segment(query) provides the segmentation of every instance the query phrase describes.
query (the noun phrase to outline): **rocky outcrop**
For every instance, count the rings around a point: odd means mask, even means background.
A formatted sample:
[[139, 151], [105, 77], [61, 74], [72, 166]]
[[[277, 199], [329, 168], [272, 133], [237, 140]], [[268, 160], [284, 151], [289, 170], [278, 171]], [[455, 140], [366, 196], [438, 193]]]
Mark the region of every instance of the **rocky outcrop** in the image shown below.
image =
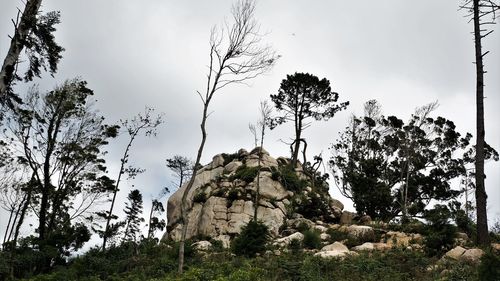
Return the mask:
[[[280, 228], [288, 221], [298, 227], [300, 223], [307, 222], [312, 226], [313, 222], [296, 213], [308, 208], [297, 208], [301, 202], [319, 202], [324, 207], [322, 213], [312, 212], [313, 216], [307, 213], [302, 215], [314, 220], [323, 220], [340, 219], [344, 207], [341, 202], [330, 197], [327, 186], [316, 187], [304, 186], [297, 190], [297, 186], [289, 187], [290, 178], [295, 179], [294, 183], [309, 184], [299, 164], [295, 171], [285, 173], [284, 168], [289, 162], [286, 158], [274, 159], [263, 149], [259, 177], [256, 173], [259, 169], [259, 149], [255, 148], [250, 153], [243, 149], [234, 154], [221, 154], [214, 156], [212, 162], [206, 165], [198, 171], [193, 187], [187, 196], [188, 203], [191, 207], [188, 214], [187, 239], [199, 235], [206, 236], [222, 241], [223, 246], [227, 247], [231, 238], [241, 232], [241, 228], [253, 218], [255, 209], [257, 207], [257, 218], [269, 227], [271, 233], [274, 237], [278, 236]], [[181, 235], [180, 210], [182, 196], [187, 187], [186, 183], [168, 199], [167, 208], [167, 239], [179, 240]], [[259, 184], [259, 206], [255, 206], [255, 197], [257, 190]], [[301, 218], [295, 221], [287, 219], [292, 217]]]

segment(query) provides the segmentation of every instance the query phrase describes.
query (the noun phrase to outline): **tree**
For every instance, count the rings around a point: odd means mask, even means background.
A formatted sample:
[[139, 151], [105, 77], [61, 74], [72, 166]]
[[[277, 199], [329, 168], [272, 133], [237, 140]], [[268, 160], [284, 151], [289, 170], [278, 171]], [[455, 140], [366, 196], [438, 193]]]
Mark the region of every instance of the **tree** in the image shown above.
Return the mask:
[[[342, 193], [353, 200], [358, 212], [368, 214], [375, 218], [389, 220], [400, 214], [404, 223], [410, 217], [421, 215], [431, 200], [446, 201], [457, 196], [458, 192], [451, 189], [450, 181], [466, 173], [465, 167], [470, 161], [469, 141], [472, 137], [469, 133], [463, 137], [457, 132], [453, 122], [442, 117], [433, 118], [430, 114], [436, 107], [436, 102], [419, 108], [406, 124], [395, 116], [384, 117], [367, 115], [362, 118], [353, 118], [351, 124], [332, 147], [332, 157], [330, 161], [337, 185]], [[490, 156], [494, 158], [496, 151], [491, 151]]]
[[[484, 163], [485, 157], [484, 153], [485, 141], [484, 114], [484, 67], [483, 58], [489, 51], [483, 53], [482, 48], [482, 39], [494, 31], [486, 28], [487, 25], [495, 24], [496, 17], [496, 13], [500, 8], [500, 3], [495, 0], [467, 0], [460, 8], [468, 10], [468, 17], [472, 17], [470, 21], [473, 21], [474, 29], [475, 63], [476, 67], [476, 132], [477, 136], [476, 141], [475, 173], [476, 189], [475, 191], [476, 197], [477, 233], [477, 243], [485, 245], [489, 243], [489, 239], [487, 217], [487, 196], [484, 181], [485, 177], [484, 170]], [[488, 15], [490, 18], [485, 20]]]
[[188, 220], [187, 213], [191, 203], [187, 199], [193, 186], [200, 163], [207, 136], [206, 129], [206, 123], [208, 116], [208, 108], [215, 94], [225, 87], [231, 84], [243, 84], [256, 77], [270, 70], [278, 58], [270, 47], [261, 45], [261, 41], [263, 37], [260, 33], [259, 28], [254, 18], [255, 4], [252, 0], [241, 0], [234, 5], [232, 11], [233, 19], [233, 23], [230, 27], [212, 28], [209, 44], [210, 45], [209, 66], [207, 77], [206, 89], [203, 94], [198, 92], [203, 104], [202, 120], [200, 126], [202, 136], [198, 150], [193, 171], [193, 175], [185, 188], [181, 201], [181, 219], [183, 224], [179, 250], [179, 273], [183, 273], [184, 257], [184, 246], [186, 237]]
[[294, 126], [295, 136], [290, 146], [292, 154], [292, 163], [293, 167], [297, 164], [299, 149], [302, 141], [306, 147], [307, 143], [302, 136], [303, 131], [312, 124], [306, 120], [312, 118], [318, 121], [331, 119], [337, 112], [346, 108], [349, 103], [345, 102], [337, 104], [338, 97], [338, 93], [331, 91], [330, 82], [325, 78], [321, 79], [309, 73], [296, 73], [292, 75], [287, 75], [287, 79], [282, 80], [280, 87], [277, 94], [271, 95], [271, 99], [274, 103], [277, 111], [282, 113], [282, 115], [274, 118], [271, 123], [271, 128], [289, 121], [294, 122]]
[[140, 230], [140, 225], [145, 219], [141, 217], [143, 206], [142, 194], [136, 189], [129, 192], [128, 197], [127, 196], [128, 201], [124, 210], [125, 214], [126, 214], [124, 236], [123, 241], [128, 241], [137, 242], [137, 236]]
[[118, 231], [119, 225], [112, 225], [111, 220], [118, 218], [113, 215], [113, 211], [122, 175], [127, 174], [129, 179], [133, 178], [145, 170], [131, 166], [126, 166], [129, 161], [131, 148], [133, 143], [139, 134], [143, 132], [145, 136], [156, 136], [157, 132], [157, 127], [163, 123], [163, 115], [154, 115], [154, 109], [145, 107], [145, 113], [140, 113], [130, 120], [121, 120], [121, 125], [126, 131], [129, 137], [127, 145], [124, 151], [123, 157], [120, 160], [121, 164], [117, 179], [113, 190], [113, 194], [109, 211], [105, 213], [98, 213], [97, 215], [106, 219], [106, 225], [104, 231], [98, 231], [103, 238], [102, 250], [104, 251], [106, 247], [107, 239]]
[[41, 69], [47, 70], [47, 67], [52, 75], [57, 71], [57, 65], [62, 56], [64, 49], [55, 42], [54, 32], [56, 31], [55, 25], [59, 23], [60, 16], [59, 12], [50, 12], [44, 15], [38, 15], [42, 0], [27, 0], [25, 6], [24, 11], [13, 21], [15, 30], [14, 34], [11, 38], [10, 45], [0, 71], [0, 103], [14, 106], [13, 101], [20, 102], [20, 98], [14, 94], [11, 87], [15, 80], [22, 79], [16, 74], [21, 53], [24, 48], [29, 64], [28, 69], [24, 75], [24, 80], [31, 81], [35, 76], [40, 77], [41, 73]]
[[[187, 178], [191, 177], [194, 166], [194, 164], [192, 160], [186, 157], [178, 155], [174, 155], [172, 158], [166, 159], [166, 165], [174, 174], [178, 181], [175, 184], [177, 188], [181, 188]], [[170, 190], [166, 187], [165, 191], [167, 194]]]
[[159, 215], [164, 214], [165, 210], [162, 203], [155, 199], [155, 200], [152, 201], [152, 206], [150, 211], [148, 229], [148, 234], [147, 238], [152, 240], [157, 229], [161, 231], [165, 228], [166, 224], [164, 219], [160, 219], [155, 215]]
[[254, 135], [257, 141], [257, 128], [259, 129], [260, 135], [260, 143], [258, 155], [258, 166], [259, 168], [257, 172], [257, 182], [255, 198], [254, 205], [255, 206], [254, 211], [254, 220], [257, 221], [258, 206], [260, 190], [260, 169], [262, 160], [263, 152], [262, 154], [263, 146], [264, 142], [265, 130], [271, 118], [272, 111], [272, 107], [265, 101], [260, 102], [260, 120], [256, 123], [257, 126], [253, 126], [255, 133]]
[[7, 116], [6, 123], [5, 137], [20, 164], [28, 167], [26, 183], [22, 189], [24, 197], [17, 228], [21, 225], [26, 212], [33, 211], [38, 219], [38, 237], [36, 241], [40, 250], [55, 248], [62, 255], [67, 255], [70, 248], [76, 249], [82, 246], [85, 239], [89, 239], [88, 230], [83, 223], [86, 215], [93, 206], [111, 191], [113, 181], [105, 175], [106, 171], [103, 148], [107, 145], [110, 138], [116, 138], [118, 127], [104, 124], [104, 118], [94, 111], [90, 99], [93, 93], [86, 85], [85, 81], [73, 79], [43, 95], [35, 88], [31, 89], [23, 104]]

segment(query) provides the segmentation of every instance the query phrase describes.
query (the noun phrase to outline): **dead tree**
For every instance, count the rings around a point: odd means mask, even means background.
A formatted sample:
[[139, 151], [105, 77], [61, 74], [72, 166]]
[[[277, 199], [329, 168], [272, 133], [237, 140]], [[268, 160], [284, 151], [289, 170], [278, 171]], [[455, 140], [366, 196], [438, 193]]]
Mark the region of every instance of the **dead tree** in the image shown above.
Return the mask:
[[255, 4], [253, 0], [240, 0], [232, 7], [232, 25], [226, 24], [220, 28], [216, 26], [212, 29], [209, 43], [210, 47], [207, 79], [205, 92], [197, 92], [203, 102], [203, 109], [200, 127], [201, 131], [201, 142], [198, 149], [192, 176], [185, 189], [181, 201], [181, 220], [183, 225], [179, 250], [179, 273], [182, 274], [184, 262], [184, 246], [187, 232], [188, 218], [187, 213], [191, 204], [187, 199], [195, 181], [196, 174], [199, 169], [201, 159], [207, 136], [206, 123], [209, 114], [208, 108], [215, 94], [225, 87], [231, 84], [245, 84], [250, 80], [270, 70], [278, 58], [271, 47], [262, 45], [263, 36], [260, 32], [259, 27], [254, 18]]
[[460, 7], [468, 12], [467, 17], [470, 18], [469, 22], [473, 21], [474, 31], [475, 58], [476, 74], [476, 135], [475, 176], [476, 186], [475, 195], [476, 199], [477, 231], [477, 243], [485, 245], [489, 243], [489, 239], [487, 219], [487, 197], [484, 180], [485, 144], [484, 111], [484, 75], [485, 73], [483, 59], [490, 51], [483, 52], [482, 47], [482, 39], [491, 34], [494, 30], [489, 30], [487, 26], [495, 24], [496, 14], [500, 8], [500, 3], [496, 0], [466, 0], [464, 4]]

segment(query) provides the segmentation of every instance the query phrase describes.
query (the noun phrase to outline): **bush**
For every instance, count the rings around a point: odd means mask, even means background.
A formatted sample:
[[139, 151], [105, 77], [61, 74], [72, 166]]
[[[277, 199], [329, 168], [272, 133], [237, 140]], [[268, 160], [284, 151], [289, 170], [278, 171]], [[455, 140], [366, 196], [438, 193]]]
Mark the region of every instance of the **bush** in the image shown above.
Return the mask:
[[330, 242], [339, 242], [348, 239], [348, 233], [337, 229], [329, 228], [326, 233], [330, 236]]
[[481, 262], [478, 268], [479, 280], [500, 280], [500, 256], [495, 254], [491, 249], [486, 251], [486, 252], [481, 259]]
[[266, 245], [270, 239], [270, 236], [268, 228], [266, 225], [259, 221], [251, 220], [247, 225], [242, 227], [241, 233], [233, 240], [232, 247], [232, 251], [237, 255], [249, 257], [255, 257], [259, 253], [263, 253], [266, 249]]
[[303, 245], [304, 247], [310, 249], [320, 249], [322, 245], [321, 244], [320, 232], [316, 230], [307, 230], [302, 233], [304, 234]]
[[288, 245], [288, 249], [292, 251], [291, 252], [295, 254], [300, 252], [303, 246], [302, 247], [302, 242], [298, 239], [292, 239]]
[[271, 176], [272, 180], [279, 180], [282, 185], [288, 190], [295, 192], [303, 191], [307, 186], [308, 182], [305, 180], [299, 178], [296, 173], [294, 168], [290, 165], [280, 166], [278, 170], [274, 170]]
[[205, 192], [200, 192], [196, 194], [195, 195], [193, 198], [193, 202], [196, 203], [205, 203], [207, 199], [207, 196]]
[[236, 159], [240, 160], [239, 159], [239, 157], [238, 153], [234, 153], [230, 154], [223, 153], [222, 156], [224, 160], [223, 165], [224, 166], [225, 166]]
[[254, 180], [258, 173], [259, 169], [259, 167], [249, 167], [245, 165], [242, 165], [236, 170], [234, 175], [231, 178], [231, 180], [238, 179], [240, 179], [248, 183], [252, 182]]
[[451, 216], [449, 209], [444, 205], [436, 205], [433, 210], [428, 210], [424, 212], [424, 217], [429, 223], [426, 228], [426, 236], [424, 240], [425, 250], [429, 256], [434, 256], [441, 255], [445, 252], [452, 248], [454, 244], [454, 239], [456, 235], [456, 227], [450, 224], [448, 221]]

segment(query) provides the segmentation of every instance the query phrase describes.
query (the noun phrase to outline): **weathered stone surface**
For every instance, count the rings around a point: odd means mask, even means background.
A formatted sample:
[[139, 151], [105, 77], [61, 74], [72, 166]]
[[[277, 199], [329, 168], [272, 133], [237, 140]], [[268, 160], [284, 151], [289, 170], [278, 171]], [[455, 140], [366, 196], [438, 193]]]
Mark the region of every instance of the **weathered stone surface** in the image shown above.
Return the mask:
[[[278, 200], [280, 201], [287, 197], [288, 197], [288, 193], [286, 189], [277, 181], [272, 180], [270, 172], [261, 172], [259, 176], [259, 194], [261, 198], [265, 198], [269, 199]], [[253, 182], [249, 184], [248, 188], [252, 190], [256, 190], [257, 182], [257, 177]]]
[[202, 240], [203, 241], [199, 241], [192, 244], [192, 246], [195, 250], [200, 251], [207, 251], [211, 249], [213, 244], [208, 241]]
[[323, 251], [349, 251], [349, 249], [343, 244], [339, 242], [335, 242], [333, 243], [325, 246], [320, 250]]
[[344, 207], [343, 203], [336, 199], [332, 198], [330, 201], [330, 205], [331, 207], [335, 207], [336, 208], [341, 210], [339, 211], [343, 211]]
[[[167, 204], [167, 225], [170, 226], [177, 223], [180, 217], [180, 213], [181, 201], [183, 194], [187, 187], [188, 183], [186, 182], [182, 187], [169, 197]], [[223, 170], [222, 166], [215, 169], [207, 170], [204, 168], [199, 171], [195, 179], [193, 186], [188, 194], [187, 199], [188, 204], [191, 205], [193, 197], [196, 191], [200, 188], [211, 182], [214, 178], [222, 174]]]
[[457, 262], [464, 253], [465, 253], [466, 249], [460, 246], [458, 246], [448, 251], [443, 257], [446, 258], [453, 260], [457, 260]]
[[392, 246], [401, 246], [405, 247], [415, 243], [419, 244], [423, 243], [423, 239], [422, 235], [413, 233], [407, 233], [392, 231], [390, 231], [383, 235], [383, 238], [388, 242], [386, 243]]
[[470, 263], [477, 264], [479, 263], [481, 258], [484, 254], [484, 251], [480, 249], [476, 248], [472, 248], [474, 249], [469, 249], [464, 252], [460, 257], [460, 260], [466, 262]]
[[323, 241], [329, 240], [331, 237], [330, 235], [325, 233], [321, 233], [320, 235], [320, 239]]
[[384, 243], [373, 243], [374, 248], [375, 250], [384, 251], [392, 249], [392, 246], [388, 244]]
[[352, 250], [357, 252], [366, 251], [371, 251], [375, 250], [375, 247], [373, 243], [369, 242], [366, 242], [361, 245], [353, 247]]
[[372, 220], [370, 216], [368, 215], [364, 215], [359, 218], [359, 222], [364, 225], [368, 225], [372, 223]]
[[239, 167], [243, 165], [243, 163], [239, 161], [235, 161], [228, 163], [224, 168], [224, 173], [231, 173], [236, 171]]
[[307, 225], [308, 228], [312, 228], [314, 225], [314, 223], [310, 220], [302, 217], [298, 217], [293, 219], [288, 220], [288, 225], [293, 228], [297, 229], [299, 226], [299, 225], [303, 224]]
[[[235, 179], [230, 176], [244, 163], [250, 167], [257, 166], [258, 152], [255, 148], [249, 153], [242, 149], [238, 152], [238, 158], [227, 164], [222, 154], [214, 156], [212, 162], [204, 166], [198, 171], [192, 188], [187, 196], [187, 203], [192, 206], [187, 213], [188, 217], [187, 238], [199, 235], [205, 235], [222, 242], [224, 247], [229, 247], [230, 239], [240, 233], [243, 226], [253, 219], [255, 207], [257, 207], [257, 218], [269, 227], [271, 233], [274, 237], [278, 237], [280, 228], [284, 223], [289, 212], [294, 210], [289, 210], [291, 199], [295, 194], [291, 191], [284, 188], [280, 182], [272, 179], [271, 167], [277, 167], [278, 161], [269, 155], [267, 151], [262, 151], [262, 160], [259, 181], [259, 201], [258, 206], [254, 206], [254, 200], [257, 179], [248, 184], [241, 179]], [[181, 199], [187, 187], [187, 182], [169, 198], [167, 203], [168, 235], [163, 236], [167, 239], [179, 240], [181, 235], [180, 213]], [[301, 222], [306, 223], [308, 227], [313, 227], [314, 223], [297, 214], [297, 220], [291, 220], [291, 227], [287, 231], [292, 231]], [[339, 218], [343, 205], [339, 202], [328, 197], [320, 199], [330, 202], [336, 208]], [[204, 202], [192, 203], [194, 195], [204, 191], [207, 197]], [[318, 229], [323, 232], [327, 231], [325, 225], [318, 225]], [[299, 177], [302, 170], [299, 162], [297, 168]], [[280, 163], [289, 161], [283, 158]], [[235, 195], [233, 190], [237, 190], [239, 194]], [[327, 239], [326, 234], [322, 239]]]
[[303, 234], [299, 232], [296, 232], [288, 236], [281, 238], [275, 240], [273, 244], [274, 245], [281, 247], [283, 247], [288, 246], [291, 242], [293, 240], [303, 241], [304, 237], [304, 235]]
[[343, 224], [352, 224], [353, 222], [353, 220], [356, 215], [356, 213], [351, 212], [347, 211], [343, 211], [341, 216], [340, 219], [340, 223]]
[[328, 228], [322, 225], [314, 225], [313, 229], [317, 230], [322, 233], [326, 232], [328, 229]]
[[357, 239], [362, 242], [373, 242], [375, 239], [375, 234], [373, 228], [369, 226], [351, 225], [347, 228], [347, 232], [350, 237]]

